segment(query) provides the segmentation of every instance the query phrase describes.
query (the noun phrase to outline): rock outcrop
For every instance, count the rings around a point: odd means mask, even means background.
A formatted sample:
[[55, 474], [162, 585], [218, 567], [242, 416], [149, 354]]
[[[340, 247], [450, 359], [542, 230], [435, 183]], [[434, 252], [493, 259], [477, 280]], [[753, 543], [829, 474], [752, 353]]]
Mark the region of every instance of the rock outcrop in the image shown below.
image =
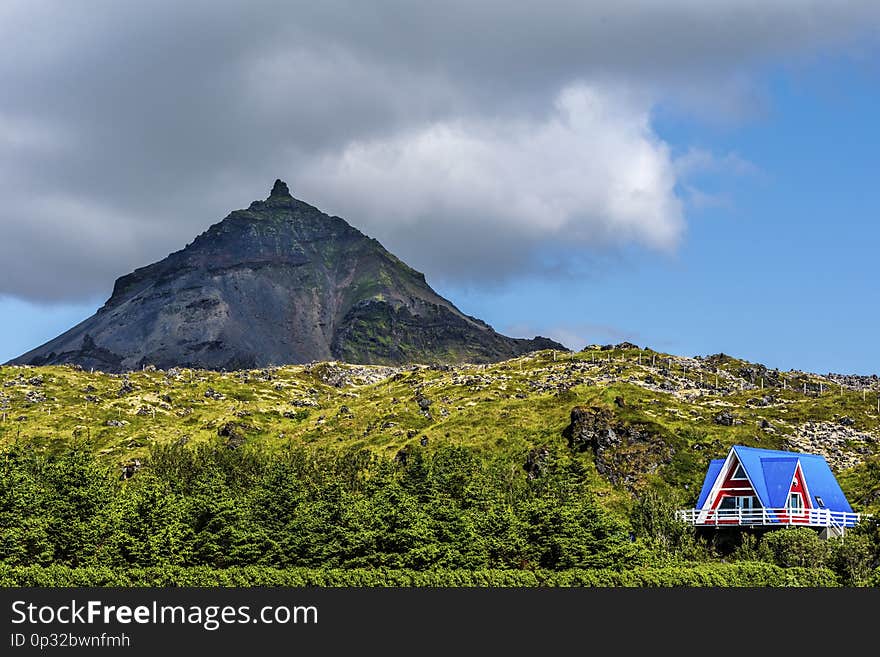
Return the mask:
[[592, 451], [598, 472], [614, 484], [622, 484], [630, 487], [671, 460], [672, 450], [668, 444], [645, 427], [630, 425], [618, 419], [610, 409], [594, 406], [576, 406], [571, 411], [571, 422], [563, 432], [570, 449], [577, 451]]

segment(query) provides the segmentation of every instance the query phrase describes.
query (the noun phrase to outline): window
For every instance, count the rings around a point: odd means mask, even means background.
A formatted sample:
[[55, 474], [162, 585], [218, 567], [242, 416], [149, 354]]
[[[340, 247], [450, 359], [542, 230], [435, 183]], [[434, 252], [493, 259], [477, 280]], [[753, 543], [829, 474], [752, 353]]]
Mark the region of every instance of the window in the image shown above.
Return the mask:
[[815, 497], [817, 505], [821, 508], [825, 508], [825, 504], [822, 497], [818, 496]]
[[731, 477], [731, 480], [746, 480], [748, 479], [741, 465], [739, 462]]
[[737, 498], [730, 496], [723, 496], [719, 505], [719, 509], [725, 510], [737, 508], [736, 501]]
[[803, 499], [801, 493], [793, 492], [790, 493], [788, 498], [787, 507], [792, 510], [802, 510], [804, 507], [803, 503]]
[[736, 502], [736, 508], [745, 511], [749, 511], [753, 509], [755, 505], [755, 498], [752, 496], [739, 496], [735, 498]]

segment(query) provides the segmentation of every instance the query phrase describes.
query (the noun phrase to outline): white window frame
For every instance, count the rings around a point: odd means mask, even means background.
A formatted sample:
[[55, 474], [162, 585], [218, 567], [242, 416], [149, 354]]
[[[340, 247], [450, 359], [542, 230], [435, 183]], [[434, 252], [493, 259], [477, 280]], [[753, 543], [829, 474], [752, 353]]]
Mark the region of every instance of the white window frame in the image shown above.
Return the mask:
[[[738, 461], [736, 467], [731, 475], [730, 480], [733, 481], [748, 481], [748, 477], [740, 461]], [[737, 476], [738, 471], [743, 476]]]
[[[788, 498], [786, 502], [786, 508], [792, 511], [796, 511], [801, 512], [806, 509], [804, 501], [804, 495], [800, 492], [795, 492], [793, 491], [789, 493]], [[792, 505], [792, 502], [795, 497], [796, 496], [799, 501], [799, 506], [796, 507]]]
[[[749, 495], [745, 496], [735, 496], [735, 504], [737, 509], [745, 511], [750, 511], [754, 509], [756, 500], [754, 495]], [[744, 504], [747, 499], [748, 501], [748, 505]]]

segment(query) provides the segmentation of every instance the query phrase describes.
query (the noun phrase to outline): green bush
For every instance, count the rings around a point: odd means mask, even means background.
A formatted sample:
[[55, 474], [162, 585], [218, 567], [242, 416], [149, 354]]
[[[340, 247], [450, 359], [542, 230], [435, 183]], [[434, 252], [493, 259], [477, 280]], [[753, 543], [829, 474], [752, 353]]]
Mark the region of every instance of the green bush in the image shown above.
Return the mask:
[[782, 567], [825, 567], [829, 554], [828, 543], [820, 538], [815, 530], [804, 527], [782, 529], [770, 532], [764, 536], [760, 543], [758, 550], [763, 559], [769, 562]]
[[868, 536], [847, 532], [844, 536], [829, 541], [829, 550], [828, 565], [836, 572], [841, 583], [847, 586], [861, 586], [866, 584], [871, 575], [874, 558], [873, 546]]
[[185, 568], [173, 566], [119, 569], [104, 567], [72, 568], [58, 565], [44, 566], [0, 566], [0, 587], [187, 587], [210, 586], [233, 587], [599, 587], [826, 587], [837, 585], [834, 573], [824, 568], [782, 568], [770, 564], [744, 562], [733, 564], [701, 564], [691, 567], [643, 567], [626, 570], [607, 569], [550, 571], [546, 570], [434, 570], [422, 571], [391, 569], [279, 569], [257, 566], [223, 569], [200, 567]]

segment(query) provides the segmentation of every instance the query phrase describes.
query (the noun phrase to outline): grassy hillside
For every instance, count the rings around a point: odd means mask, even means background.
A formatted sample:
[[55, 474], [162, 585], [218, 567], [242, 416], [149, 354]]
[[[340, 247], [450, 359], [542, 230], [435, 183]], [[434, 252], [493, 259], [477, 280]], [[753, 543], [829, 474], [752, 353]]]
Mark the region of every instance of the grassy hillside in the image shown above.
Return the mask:
[[[508, 459], [515, 477], [535, 476], [546, 453], [560, 453], [582, 465], [592, 489], [611, 509], [627, 507], [634, 493], [653, 485], [668, 485], [695, 499], [708, 459], [723, 456], [732, 443], [824, 453], [857, 510], [880, 512], [880, 415], [877, 407], [880, 385], [875, 378], [833, 377], [793, 371], [780, 372], [723, 355], [687, 359], [622, 345], [573, 353], [546, 351], [492, 365], [380, 367], [324, 363], [225, 373], [199, 370], [147, 370], [119, 376], [69, 367], [0, 367], [0, 447], [22, 442], [41, 451], [57, 452], [74, 441], [86, 444], [119, 469], [133, 458], [146, 459], [153, 445], [173, 443], [221, 443], [231, 448], [250, 446], [273, 450], [289, 447], [360, 448], [403, 460], [412, 449], [432, 451], [449, 445], [474, 447], [488, 457]], [[580, 442], [567, 431], [573, 407], [580, 407], [590, 426], [611, 437], [600, 444]]]

